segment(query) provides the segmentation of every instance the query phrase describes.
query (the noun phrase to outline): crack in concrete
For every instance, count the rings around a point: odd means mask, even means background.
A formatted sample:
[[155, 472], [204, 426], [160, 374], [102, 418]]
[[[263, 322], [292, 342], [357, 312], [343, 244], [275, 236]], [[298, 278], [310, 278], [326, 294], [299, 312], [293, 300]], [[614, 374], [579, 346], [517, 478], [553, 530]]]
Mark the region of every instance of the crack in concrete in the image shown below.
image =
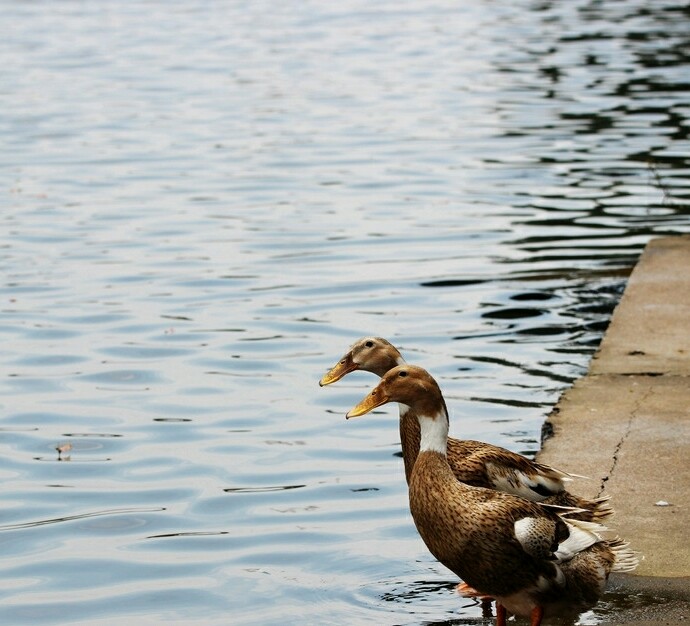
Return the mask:
[[602, 479], [597, 497], [601, 497], [603, 496], [606, 484], [612, 476], [616, 468], [618, 462], [618, 458], [622, 448], [632, 429], [633, 422], [638, 412], [647, 399], [653, 394], [653, 389], [650, 387], [635, 404], [634, 408], [631, 412], [624, 432], [621, 438], [616, 445], [612, 457], [612, 464], [605, 477]]

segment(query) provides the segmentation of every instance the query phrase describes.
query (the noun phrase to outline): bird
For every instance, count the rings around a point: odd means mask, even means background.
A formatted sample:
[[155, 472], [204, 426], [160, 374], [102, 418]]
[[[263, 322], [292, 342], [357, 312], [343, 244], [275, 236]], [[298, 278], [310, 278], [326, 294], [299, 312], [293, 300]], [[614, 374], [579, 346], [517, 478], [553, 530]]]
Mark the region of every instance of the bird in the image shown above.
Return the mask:
[[[469, 485], [488, 488], [516, 495], [537, 502], [579, 510], [571, 512], [571, 519], [602, 522], [613, 514], [607, 495], [592, 500], [583, 498], [566, 491], [566, 484], [576, 476], [534, 461], [504, 448], [480, 441], [448, 438], [447, 460], [457, 480]], [[319, 381], [320, 386], [330, 385], [356, 370], [368, 371], [381, 377], [395, 367], [406, 363], [398, 349], [382, 337], [363, 337], [352, 344], [350, 348], [336, 364]], [[405, 474], [408, 485], [420, 446], [420, 427], [414, 407], [401, 403], [399, 407], [400, 418], [399, 426]]]
[[638, 557], [621, 538], [605, 539], [601, 534], [608, 530], [603, 524], [571, 518], [569, 513], [511, 494], [458, 481], [448, 461], [448, 414], [445, 401], [437, 383], [427, 371], [418, 366], [402, 364], [386, 372], [376, 387], [357, 405], [347, 413], [346, 418], [361, 416], [386, 403], [397, 402], [410, 407], [420, 427], [420, 447], [409, 480], [409, 501], [411, 514], [420, 536], [433, 556], [475, 590], [494, 598], [497, 604], [496, 626], [506, 626], [507, 613], [530, 617], [530, 626], [540, 626], [544, 616], [569, 614], [573, 616], [594, 606], [602, 594], [610, 572], [630, 572], [638, 565]]

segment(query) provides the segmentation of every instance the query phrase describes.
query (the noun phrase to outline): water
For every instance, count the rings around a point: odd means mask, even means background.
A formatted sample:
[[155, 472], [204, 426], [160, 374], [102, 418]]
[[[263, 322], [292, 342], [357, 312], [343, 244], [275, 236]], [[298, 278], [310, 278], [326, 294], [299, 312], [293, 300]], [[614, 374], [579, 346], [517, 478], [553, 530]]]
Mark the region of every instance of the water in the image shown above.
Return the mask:
[[[266, 2], [20, 2], [0, 1], [4, 33], [0, 41], [0, 156], [3, 205], [0, 230], [2, 371], [0, 562], [0, 619], [6, 624], [229, 624], [413, 624], [481, 622], [481, 608], [454, 595], [455, 577], [433, 560], [416, 534], [407, 507], [395, 412], [345, 423], [344, 414], [375, 381], [358, 373], [332, 388], [318, 389], [317, 381], [353, 340], [367, 333], [386, 336], [439, 378], [451, 409], [453, 435], [488, 440], [532, 456], [538, 448], [542, 421], [563, 389], [584, 372], [637, 257], [650, 237], [689, 232], [690, 106], [688, 10], [671, 1], [475, 2]], [[611, 594], [579, 623], [592, 624], [617, 610]]]

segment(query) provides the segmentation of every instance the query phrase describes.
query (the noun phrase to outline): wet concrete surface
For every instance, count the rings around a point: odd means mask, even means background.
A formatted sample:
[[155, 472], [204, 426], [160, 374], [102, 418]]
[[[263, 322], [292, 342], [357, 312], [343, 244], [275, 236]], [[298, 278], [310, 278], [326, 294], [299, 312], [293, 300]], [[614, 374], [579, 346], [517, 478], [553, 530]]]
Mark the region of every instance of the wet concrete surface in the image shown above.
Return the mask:
[[600, 626], [676, 626], [680, 624], [690, 624], [690, 577], [673, 578], [614, 574], [610, 580], [606, 596], [597, 609], [597, 613], [601, 616], [599, 622]]

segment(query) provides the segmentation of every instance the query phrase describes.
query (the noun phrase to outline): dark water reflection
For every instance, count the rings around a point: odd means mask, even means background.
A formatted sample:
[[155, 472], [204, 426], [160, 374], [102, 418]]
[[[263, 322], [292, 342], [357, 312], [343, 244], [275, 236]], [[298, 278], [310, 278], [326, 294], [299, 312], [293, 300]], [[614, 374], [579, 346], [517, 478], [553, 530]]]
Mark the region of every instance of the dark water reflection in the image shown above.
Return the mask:
[[[440, 379], [452, 410], [452, 432], [535, 454], [544, 417], [564, 387], [584, 372], [639, 253], [650, 237], [688, 232], [690, 199], [689, 9], [671, 1], [453, 2], [226, 3], [16, 2], [0, 2], [2, 75], [0, 90], [0, 168], [5, 198], [0, 235], [0, 331], [3, 341], [2, 415], [0, 617], [3, 623], [386, 623], [482, 623], [481, 608], [454, 595], [454, 579], [430, 557], [416, 535], [407, 508], [395, 417], [389, 412], [346, 424], [343, 415], [374, 381], [363, 374], [321, 390], [317, 379], [352, 340], [364, 334], [384, 334]], [[595, 624], [618, 607], [614, 592], [580, 624]]]

